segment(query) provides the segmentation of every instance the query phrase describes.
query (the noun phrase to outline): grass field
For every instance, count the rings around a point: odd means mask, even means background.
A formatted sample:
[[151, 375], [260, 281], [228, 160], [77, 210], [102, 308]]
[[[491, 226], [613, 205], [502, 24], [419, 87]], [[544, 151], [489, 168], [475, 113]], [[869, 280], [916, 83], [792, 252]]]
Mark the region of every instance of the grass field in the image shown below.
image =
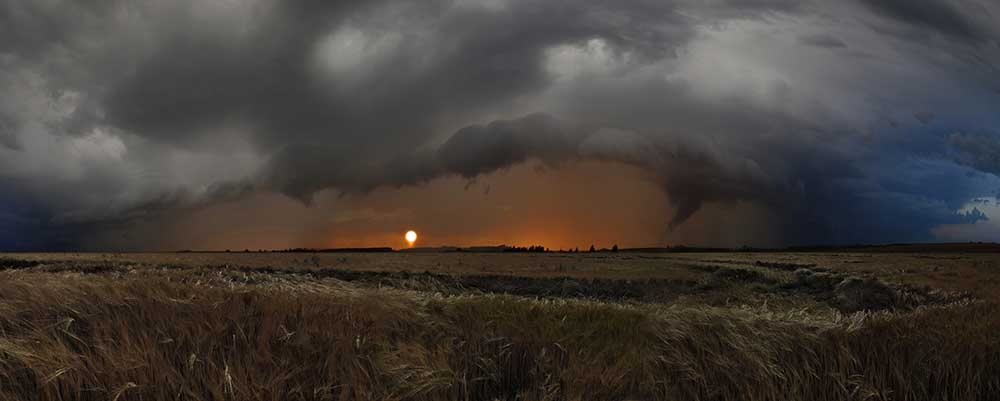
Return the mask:
[[640, 253], [526, 254], [410, 253], [364, 254], [192, 253], [174, 254], [0, 254], [0, 400], [809, 400], [1000, 400], [1000, 256], [980, 253]]

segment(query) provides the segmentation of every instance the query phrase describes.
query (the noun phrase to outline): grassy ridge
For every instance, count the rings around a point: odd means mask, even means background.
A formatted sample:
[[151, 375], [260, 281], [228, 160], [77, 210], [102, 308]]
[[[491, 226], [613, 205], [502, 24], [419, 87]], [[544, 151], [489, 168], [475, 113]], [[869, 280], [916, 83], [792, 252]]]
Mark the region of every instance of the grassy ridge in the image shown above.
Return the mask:
[[170, 276], [111, 277], [67, 274], [5, 272], [0, 279], [0, 399], [23, 400], [370, 400], [610, 400], [638, 399], [693, 400], [985, 400], [1000, 395], [1000, 319], [994, 305], [977, 303], [924, 309], [905, 314], [857, 315], [831, 320], [791, 312], [739, 309], [620, 305], [579, 301], [545, 301], [503, 296], [438, 297], [393, 290], [309, 287], [196, 285], [175, 282]]

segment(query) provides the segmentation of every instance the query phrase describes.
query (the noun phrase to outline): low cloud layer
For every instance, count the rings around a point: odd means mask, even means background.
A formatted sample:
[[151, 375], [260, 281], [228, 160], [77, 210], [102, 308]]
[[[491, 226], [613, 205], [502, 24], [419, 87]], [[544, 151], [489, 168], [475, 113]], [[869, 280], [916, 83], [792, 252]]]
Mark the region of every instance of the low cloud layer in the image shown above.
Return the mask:
[[741, 1], [645, 1], [629, 2], [504, 0], [295, 2], [267, 0], [51, 2], [0, 2], [0, 239], [0, 249], [75, 249], [95, 232], [114, 230], [151, 216], [195, 210], [261, 193], [280, 193], [307, 204], [322, 190], [358, 197], [376, 189], [420, 186], [447, 176], [474, 180], [519, 164], [538, 162], [557, 169], [592, 160], [636, 166], [665, 193], [674, 216], [661, 222], [665, 230], [676, 230], [709, 205], [725, 208], [746, 203], [767, 211], [784, 244], [934, 241], [936, 227], [977, 224], [990, 216], [969, 207], [971, 201], [1000, 191], [997, 156], [1000, 140], [1000, 28], [993, 21], [1000, 7], [984, 0]]

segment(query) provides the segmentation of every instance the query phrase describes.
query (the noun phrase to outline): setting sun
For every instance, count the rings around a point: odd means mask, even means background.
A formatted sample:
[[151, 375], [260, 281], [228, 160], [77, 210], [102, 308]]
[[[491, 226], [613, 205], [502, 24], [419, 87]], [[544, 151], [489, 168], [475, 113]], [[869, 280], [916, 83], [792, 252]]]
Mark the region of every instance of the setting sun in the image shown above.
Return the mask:
[[417, 239], [417, 234], [415, 231], [411, 230], [405, 234], [405, 239], [409, 244], [411, 246], [414, 244]]

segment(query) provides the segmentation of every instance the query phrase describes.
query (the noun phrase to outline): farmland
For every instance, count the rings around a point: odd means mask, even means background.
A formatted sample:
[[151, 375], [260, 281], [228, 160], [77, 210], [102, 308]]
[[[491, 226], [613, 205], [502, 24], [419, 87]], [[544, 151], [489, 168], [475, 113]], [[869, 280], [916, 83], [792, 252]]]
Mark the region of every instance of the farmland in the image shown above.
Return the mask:
[[1000, 393], [1000, 258], [990, 253], [875, 253], [853, 252], [766, 253], [580, 253], [497, 254], [492, 253], [348, 253], [0, 254], [0, 399], [25, 400], [353, 400], [652, 400], [982, 400]]

